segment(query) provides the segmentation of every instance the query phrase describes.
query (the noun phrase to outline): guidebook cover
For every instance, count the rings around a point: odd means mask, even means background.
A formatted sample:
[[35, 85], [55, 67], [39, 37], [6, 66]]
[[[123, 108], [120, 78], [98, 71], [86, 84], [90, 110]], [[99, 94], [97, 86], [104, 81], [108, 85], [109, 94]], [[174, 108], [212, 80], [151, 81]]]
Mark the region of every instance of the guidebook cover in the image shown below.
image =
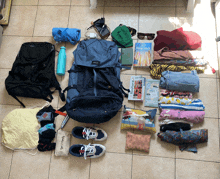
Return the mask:
[[145, 101], [144, 106], [154, 107], [158, 107], [159, 91], [159, 86], [160, 80], [148, 79], [146, 80], [145, 97]]
[[136, 67], [147, 67], [151, 65], [152, 59], [152, 43], [135, 43], [135, 50], [133, 66]]
[[131, 76], [130, 83], [130, 94], [129, 92], [128, 100], [143, 101], [144, 97], [145, 83], [145, 78], [141, 76]]

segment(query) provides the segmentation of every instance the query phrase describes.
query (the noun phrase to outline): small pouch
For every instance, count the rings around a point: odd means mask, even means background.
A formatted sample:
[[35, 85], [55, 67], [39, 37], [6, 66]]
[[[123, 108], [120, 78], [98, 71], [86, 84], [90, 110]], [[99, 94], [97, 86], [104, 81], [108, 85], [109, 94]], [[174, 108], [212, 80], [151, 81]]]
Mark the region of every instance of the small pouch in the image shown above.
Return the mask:
[[147, 152], [149, 152], [150, 145], [150, 141], [151, 135], [142, 135], [134, 134], [130, 132], [127, 132], [126, 139], [126, 145], [125, 149], [134, 149], [141, 150]]
[[104, 25], [103, 26], [99, 32], [100, 37], [103, 39], [107, 39], [108, 38], [110, 34], [110, 30], [108, 26], [106, 24]]
[[156, 133], [155, 122], [155, 118], [157, 110], [158, 109], [154, 109], [147, 111], [142, 110], [127, 108], [129, 107], [124, 106], [124, 111], [121, 124], [121, 129], [134, 129], [146, 131], [154, 133]]
[[55, 156], [63, 156], [67, 157], [69, 152], [70, 144], [70, 133], [67, 132], [60, 129], [57, 131], [56, 140], [56, 145], [55, 152]]
[[98, 19], [96, 21], [92, 22], [92, 26], [91, 26], [86, 30], [88, 30], [93, 27], [94, 27], [94, 28], [101, 38], [102, 39], [107, 39], [109, 37], [110, 33], [111, 33], [109, 28], [105, 23], [105, 18], [102, 18]]

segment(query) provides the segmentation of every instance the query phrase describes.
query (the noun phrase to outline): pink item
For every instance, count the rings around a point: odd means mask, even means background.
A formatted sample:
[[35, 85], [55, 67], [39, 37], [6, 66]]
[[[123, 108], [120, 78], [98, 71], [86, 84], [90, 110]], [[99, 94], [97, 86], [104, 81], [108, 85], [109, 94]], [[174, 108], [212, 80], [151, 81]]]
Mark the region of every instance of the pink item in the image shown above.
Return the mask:
[[188, 92], [184, 92], [174, 91], [163, 89], [161, 90], [160, 91], [160, 95], [165, 97], [166, 96], [178, 98], [187, 98], [192, 99], [192, 93]]
[[203, 111], [185, 111], [169, 109], [162, 109], [162, 112], [160, 114], [159, 120], [170, 119], [179, 119], [194, 123], [199, 123], [203, 121], [204, 121], [205, 112]]

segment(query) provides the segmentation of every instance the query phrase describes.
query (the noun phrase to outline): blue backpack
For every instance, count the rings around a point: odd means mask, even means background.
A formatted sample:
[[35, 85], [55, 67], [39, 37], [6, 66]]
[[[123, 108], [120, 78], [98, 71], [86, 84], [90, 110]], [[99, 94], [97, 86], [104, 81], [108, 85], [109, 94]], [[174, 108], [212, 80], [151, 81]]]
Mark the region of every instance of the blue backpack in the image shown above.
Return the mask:
[[121, 108], [123, 101], [123, 93], [126, 97], [128, 95], [122, 89], [129, 91], [122, 86], [122, 82], [120, 80], [120, 73], [121, 65], [119, 61], [120, 53], [117, 46], [114, 42], [110, 41], [95, 39], [91, 39], [87, 40], [84, 40], [79, 43], [76, 50], [73, 52], [74, 56], [74, 61], [72, 66], [69, 71], [69, 82], [68, 86], [63, 92], [67, 91], [67, 96], [65, 108], [69, 117], [77, 121], [85, 123], [102, 123], [107, 121], [114, 117]]

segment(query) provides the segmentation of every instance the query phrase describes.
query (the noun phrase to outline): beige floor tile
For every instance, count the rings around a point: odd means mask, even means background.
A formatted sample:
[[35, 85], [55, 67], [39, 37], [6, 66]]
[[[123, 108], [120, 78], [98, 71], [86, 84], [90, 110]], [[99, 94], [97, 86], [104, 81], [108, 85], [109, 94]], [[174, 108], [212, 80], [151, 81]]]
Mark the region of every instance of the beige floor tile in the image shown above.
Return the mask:
[[157, 132], [155, 134], [147, 132], [136, 130], [134, 130], [134, 133], [137, 134], [143, 134], [141, 135], [147, 134], [151, 134], [151, 139], [149, 153], [147, 153], [143, 151], [133, 150], [133, 154], [142, 155], [155, 156], [160, 157], [164, 157], [175, 158], [175, 155], [176, 149], [175, 145], [169, 144], [160, 140], [157, 136], [157, 134], [160, 130], [160, 128], [158, 120], [159, 115], [156, 115], [155, 120], [155, 127]]
[[[8, 149], [2, 145], [0, 145], [0, 170], [1, 178], [8, 178], [9, 176], [11, 163], [13, 151], [9, 149]], [[0, 134], [1, 136], [1, 131]]]
[[176, 0], [176, 6], [182, 6], [186, 8], [187, 6], [187, 4], [188, 0]]
[[[90, 5], [90, 1], [84, 0], [71, 0], [71, 5], [74, 6], [80, 6], [78, 5], [89, 6]], [[105, 0], [97, 0], [97, 7], [100, 6], [104, 6], [104, 4]]]
[[[5, 85], [5, 79], [7, 78], [9, 71], [9, 69], [0, 69], [0, 100], [1, 98], [0, 103], [1, 104], [7, 105], [5, 104], [12, 105], [20, 105], [20, 103], [11, 96], [10, 96], [6, 90]], [[20, 97], [17, 98], [21, 99]]]
[[[130, 79], [132, 75], [121, 75], [121, 80], [124, 87], [124, 88], [129, 89], [130, 83]], [[128, 100], [128, 98], [126, 97], [124, 97], [123, 105], [126, 105], [127, 107], [134, 108], [134, 101]], [[129, 93], [127, 91], [124, 92]]]
[[175, 7], [142, 7], [140, 8], [139, 27], [139, 32], [146, 33], [156, 33], [156, 31], [161, 30], [168, 30], [170, 31], [175, 29], [175, 25], [173, 21], [175, 18]]
[[38, 0], [13, 0], [12, 3], [12, 5], [38, 5]]
[[34, 32], [34, 36], [52, 36], [52, 29], [56, 27], [63, 27], [63, 28], [67, 27], [68, 23], [69, 11], [70, 6], [39, 6], [38, 8], [35, 26]]
[[219, 163], [209, 162], [203, 162], [199, 161], [187, 160], [177, 159], [176, 162], [176, 178], [181, 179], [191, 178], [196, 179], [207, 179], [207, 178], [211, 179], [215, 179], [219, 178], [220, 174], [220, 165]]
[[39, 0], [39, 5], [70, 5], [70, 1], [72, 0], [45, 0], [47, 1], [43, 0]]
[[134, 66], [132, 64], [131, 69], [124, 69], [124, 67], [121, 71], [121, 75], [135, 75], [136, 73], [136, 68], [132, 67]]
[[[76, 28], [81, 29], [81, 37], [85, 37], [86, 29], [91, 26], [91, 22], [96, 20], [103, 16], [103, 7], [98, 7], [95, 9], [91, 9], [85, 6], [71, 6], [70, 13], [69, 22], [68, 27], [71, 28]], [[84, 14], [83, 16], [81, 15]]]
[[57, 157], [53, 155], [51, 161], [50, 171], [49, 178], [52, 179], [62, 178], [63, 179], [69, 179], [71, 175], [71, 178], [84, 179], [90, 178], [89, 177], [90, 159], [84, 160], [84, 158], [75, 157], [71, 156], [67, 157]]
[[[216, 45], [216, 41], [212, 39], [216, 38], [215, 22], [215, 18], [212, 13], [210, 3], [210, 1], [201, 1], [201, 3], [197, 3], [194, 9], [193, 13], [186, 12], [185, 8], [183, 7], [177, 7], [176, 19], [175, 24], [176, 24], [176, 28], [183, 27], [183, 30], [187, 31], [191, 31], [195, 32], [200, 35], [200, 36], [202, 40], [201, 52], [204, 56], [204, 59], [208, 61], [211, 66], [215, 68], [215, 70], [218, 70], [217, 51]], [[208, 77], [216, 78], [216, 74], [213, 74], [210, 67], [208, 65], [207, 68], [203, 74], [199, 76]], [[206, 28], [203, 28], [205, 23]], [[208, 37], [207, 34], [211, 34]], [[205, 12], [207, 13], [202, 13]]]
[[[8, 178], [9, 176], [10, 169], [12, 157], [13, 151], [9, 149], [8, 149], [2, 145], [0, 145], [0, 170], [1, 178]], [[4, 105], [0, 105], [0, 111], [2, 115], [1, 114], [0, 121], [0, 128], [2, 128], [2, 122], [5, 116], [10, 112], [15, 109], [19, 108], [21, 106], [14, 106]], [[0, 129], [0, 136], [2, 136], [1, 132], [2, 132]]]
[[193, 96], [194, 98], [201, 99], [205, 107], [205, 117], [209, 117], [218, 118], [218, 114], [217, 97], [217, 84], [216, 79], [212, 78], [200, 78], [200, 89], [199, 93], [195, 93]]
[[[122, 116], [122, 112], [118, 112], [116, 116], [106, 123], [94, 125], [97, 126], [98, 126], [104, 130], [105, 130], [108, 136], [107, 140], [102, 142], [95, 142], [98, 143], [102, 144], [107, 147], [106, 148], [107, 152], [122, 153], [127, 153], [131, 154], [133, 152], [129, 150], [125, 150], [126, 139], [126, 135], [127, 131], [125, 130], [121, 130], [121, 124]], [[133, 131], [132, 129], [131, 131]]]
[[144, 75], [149, 77], [150, 79], [150, 69], [148, 67], [144, 68], [143, 68], [142, 68], [137, 67], [133, 69], [136, 69], [136, 75]]
[[[121, 24], [135, 28], [138, 32], [138, 18], [139, 8], [137, 7], [105, 7], [104, 10], [104, 16], [106, 21], [105, 22], [109, 27], [111, 30], [112, 31], [118, 26]], [[136, 35], [131, 38], [135, 39], [137, 38]]]
[[10, 35], [27, 36], [32, 36], [33, 34], [35, 19], [37, 11], [37, 6], [12, 6], [11, 10], [10, 19], [9, 23], [7, 27], [5, 27], [3, 35]]
[[43, 179], [47, 179], [48, 177], [48, 173], [50, 165], [51, 152], [50, 151], [44, 152], [39, 152], [35, 155], [34, 156], [24, 152], [20, 151], [16, 152], [14, 152], [13, 157], [10, 175], [10, 179], [15, 179], [13, 178], [20, 179], [28, 178], [37, 179], [41, 178]]
[[117, 178], [124, 178], [128, 179], [131, 178], [131, 167], [132, 155], [126, 154], [108, 153], [106, 153], [103, 157], [91, 160], [90, 178], [93, 179], [98, 179]]
[[[70, 68], [71, 68], [74, 61], [74, 57], [73, 53], [77, 47], [78, 44], [74, 45], [73, 45], [70, 43], [66, 43], [66, 71], [70, 70]], [[69, 74], [67, 73], [66, 73], [67, 75]]]
[[146, 6], [170, 6], [168, 7], [173, 6], [175, 7], [175, 0], [166, 0], [162, 1], [158, 0], [140, 0], [140, 5], [141, 7]]
[[191, 159], [196, 160], [215, 161], [219, 162], [220, 160], [219, 144], [218, 123], [218, 119], [206, 118], [205, 117], [204, 123], [195, 125], [194, 123], [194, 127], [192, 129], [192, 130], [201, 129], [208, 129], [208, 141], [207, 143], [197, 144], [198, 153], [195, 154], [195, 153], [185, 151], [181, 152], [177, 146], [176, 154], [176, 158]]
[[31, 37], [23, 37], [7, 36], [3, 36], [2, 42], [0, 50], [0, 60], [1, 58], [0, 68], [6, 68], [11, 69], [13, 64], [20, 49], [22, 44], [26, 42], [27, 42], [31, 41]]
[[136, 7], [134, 6], [139, 6], [139, 0], [124, 0], [120, 1], [116, 0], [107, 0], [105, 4], [105, 7], [112, 6], [120, 7], [121, 6], [125, 7], [127, 6]]
[[175, 159], [165, 158], [153, 157], [145, 156], [141, 156], [133, 155], [132, 175], [132, 178], [135, 179], [139, 179], [146, 178], [155, 179], [159, 178], [161, 179], [165, 178], [164, 179], [170, 178], [168, 179], [174, 179], [175, 173]]

